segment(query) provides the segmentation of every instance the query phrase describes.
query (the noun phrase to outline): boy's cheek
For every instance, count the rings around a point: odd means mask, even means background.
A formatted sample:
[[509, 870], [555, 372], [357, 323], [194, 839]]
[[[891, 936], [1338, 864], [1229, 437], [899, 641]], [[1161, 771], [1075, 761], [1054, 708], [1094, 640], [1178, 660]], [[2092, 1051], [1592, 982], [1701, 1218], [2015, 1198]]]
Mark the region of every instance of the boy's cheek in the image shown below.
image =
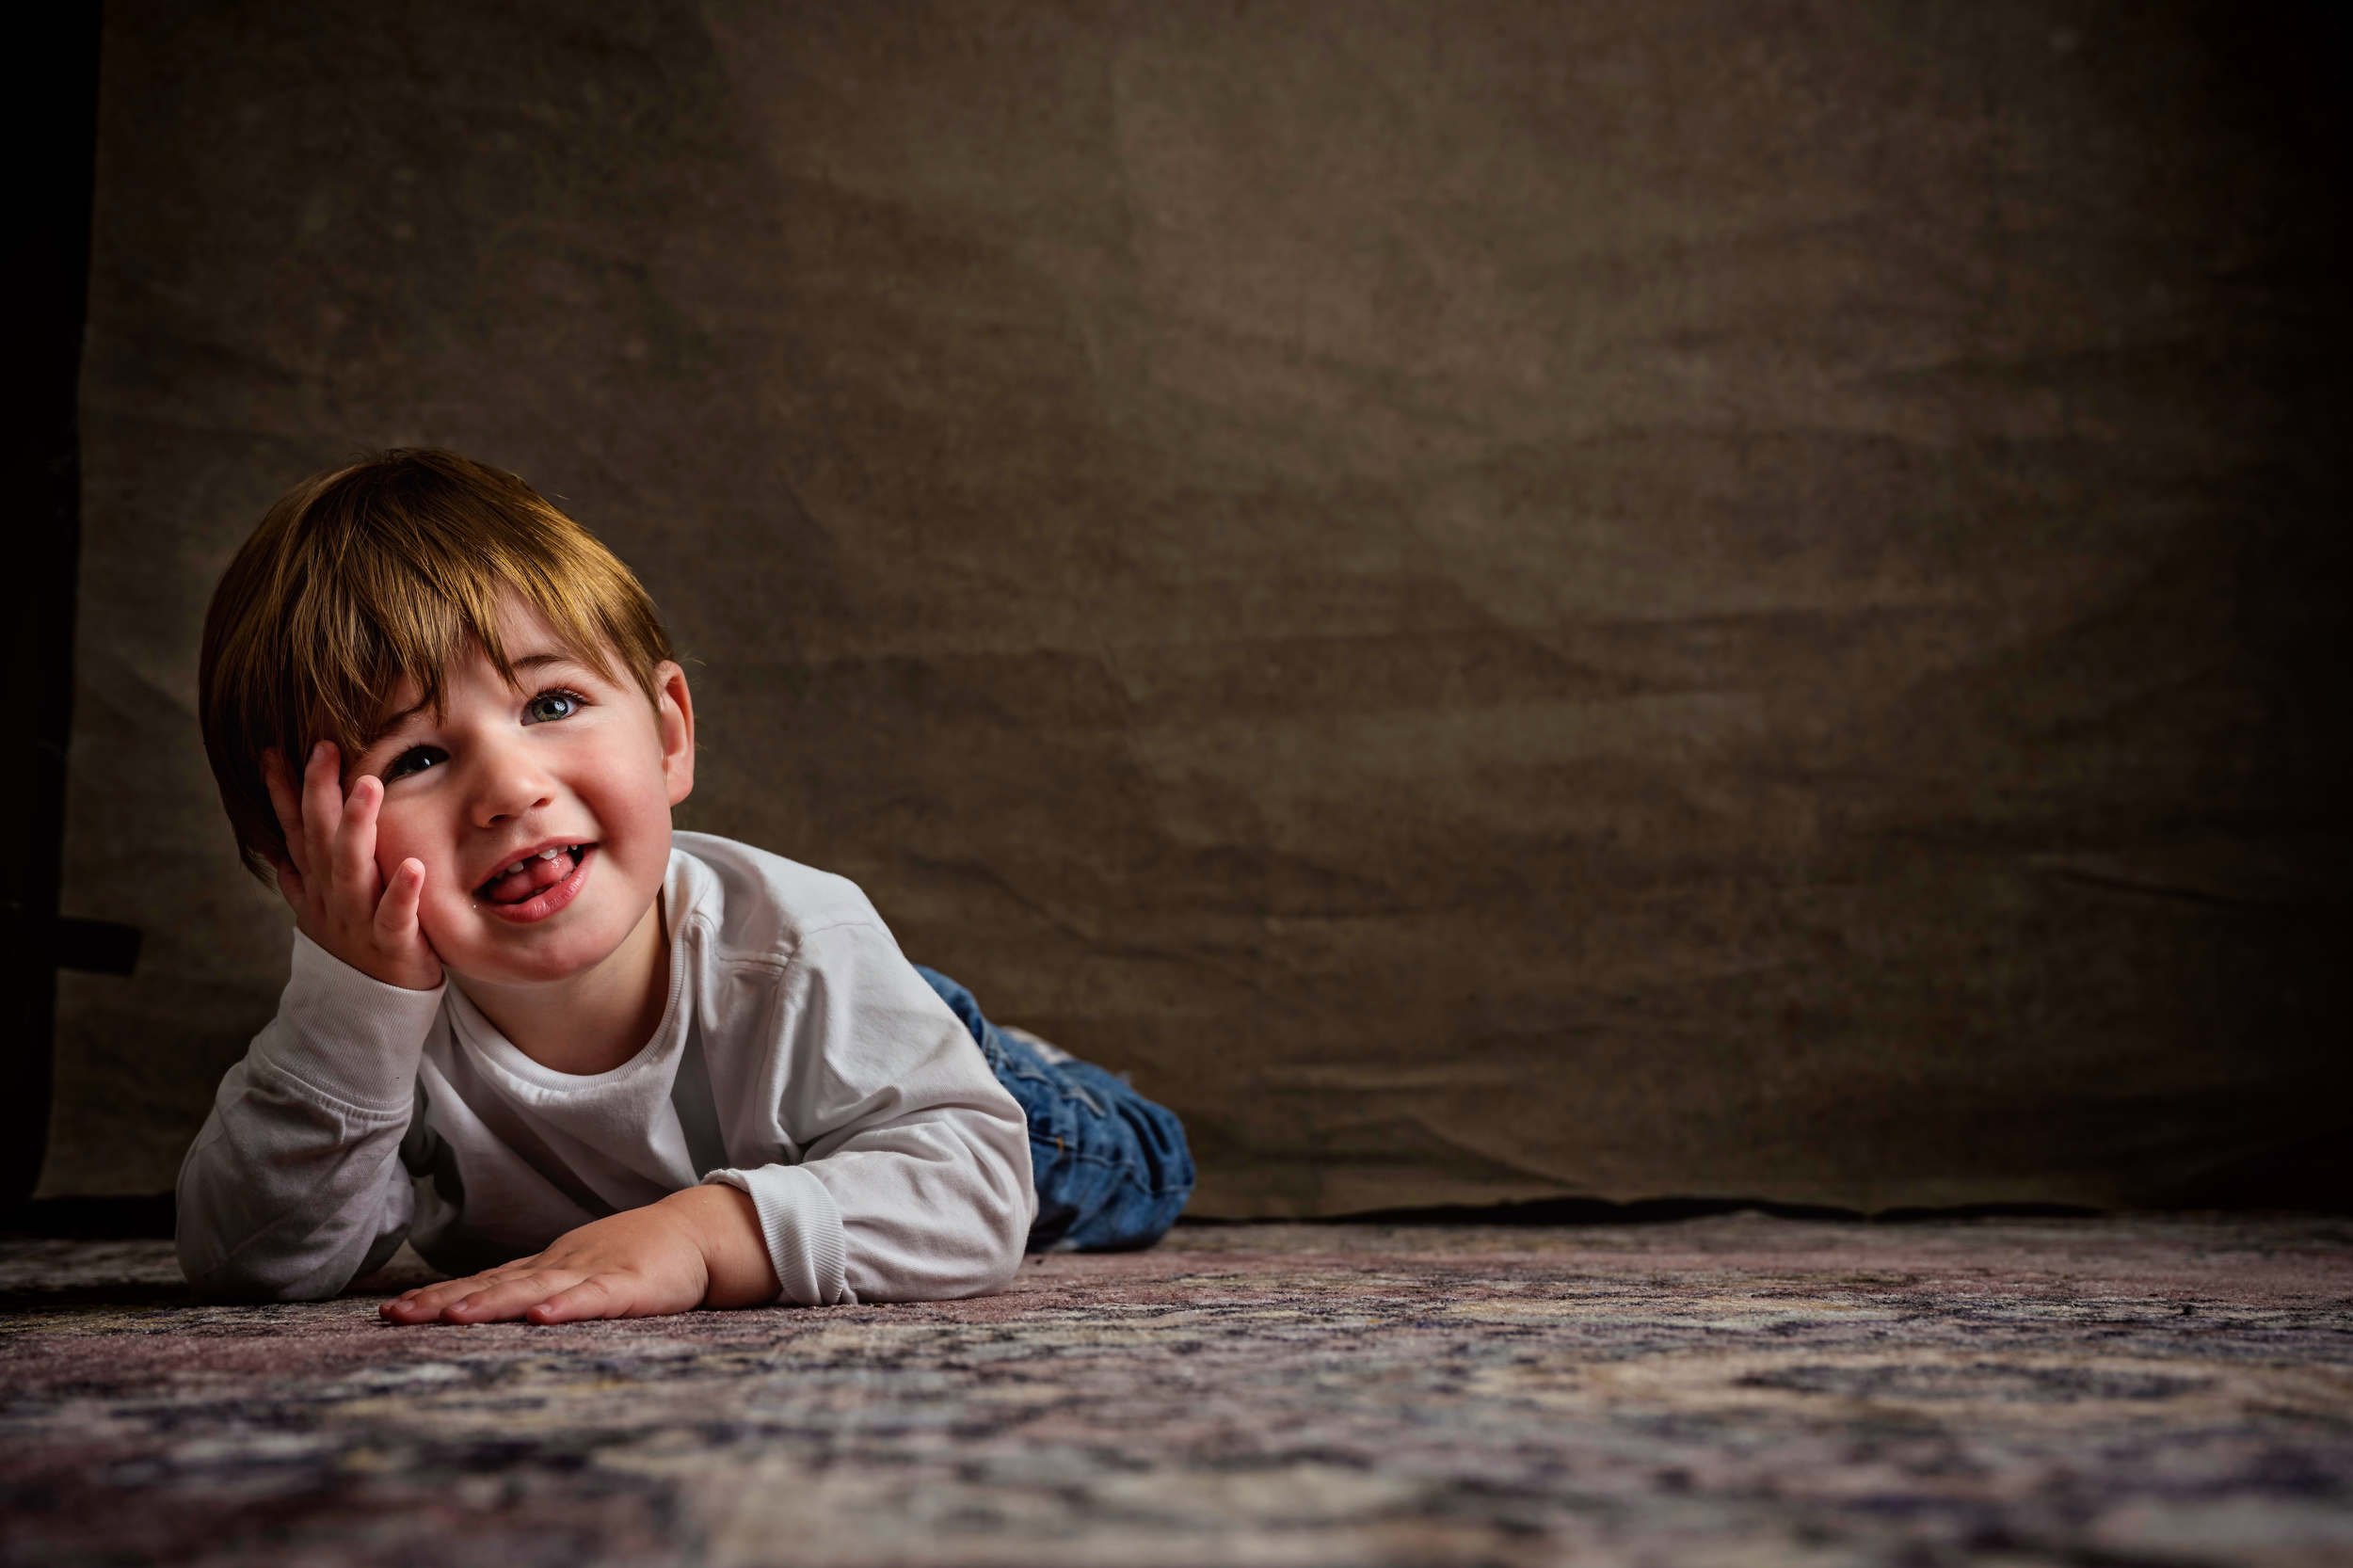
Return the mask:
[[[471, 894], [455, 888], [446, 870], [427, 860], [427, 872], [417, 912], [418, 922], [428, 941], [435, 937], [440, 928], [458, 918], [471, 903]], [[391, 871], [386, 871], [386, 886], [390, 886]], [[392, 869], [396, 870], [399, 862], [394, 860]]]
[[453, 936], [459, 917], [449, 911], [438, 908], [429, 897], [418, 910], [418, 931], [425, 942], [439, 952], [452, 945], [448, 939]]
[[420, 901], [419, 917], [421, 923], [430, 924], [449, 918], [471, 904], [471, 895], [456, 888], [445, 879], [438, 887], [433, 873], [428, 870], [424, 892]]

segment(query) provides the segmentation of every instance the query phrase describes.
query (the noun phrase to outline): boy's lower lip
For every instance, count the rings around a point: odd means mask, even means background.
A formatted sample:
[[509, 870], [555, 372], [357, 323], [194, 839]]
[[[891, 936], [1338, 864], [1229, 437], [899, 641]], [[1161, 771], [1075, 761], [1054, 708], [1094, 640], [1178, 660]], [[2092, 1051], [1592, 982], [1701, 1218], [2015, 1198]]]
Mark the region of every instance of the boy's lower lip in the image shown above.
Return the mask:
[[517, 904], [504, 904], [480, 898], [477, 902], [502, 919], [517, 924], [531, 923], [548, 917], [568, 904], [579, 891], [592, 857], [600, 846], [591, 845], [580, 849], [575, 866], [569, 875], [529, 899]]

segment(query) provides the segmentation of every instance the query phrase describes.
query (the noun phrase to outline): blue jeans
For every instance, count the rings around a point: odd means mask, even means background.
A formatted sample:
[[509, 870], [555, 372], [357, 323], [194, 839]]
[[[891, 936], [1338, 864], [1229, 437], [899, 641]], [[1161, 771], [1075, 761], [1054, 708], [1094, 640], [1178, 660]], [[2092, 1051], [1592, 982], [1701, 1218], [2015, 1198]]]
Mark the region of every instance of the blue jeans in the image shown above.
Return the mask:
[[1167, 1232], [1189, 1198], [1196, 1174], [1181, 1125], [1175, 1113], [1141, 1096], [1124, 1078], [1078, 1059], [1023, 1031], [990, 1024], [968, 990], [944, 975], [918, 964], [915, 968], [963, 1021], [1000, 1082], [1016, 1098], [1028, 1119], [1038, 1209], [1027, 1244], [1031, 1252], [1129, 1250], [1148, 1246]]

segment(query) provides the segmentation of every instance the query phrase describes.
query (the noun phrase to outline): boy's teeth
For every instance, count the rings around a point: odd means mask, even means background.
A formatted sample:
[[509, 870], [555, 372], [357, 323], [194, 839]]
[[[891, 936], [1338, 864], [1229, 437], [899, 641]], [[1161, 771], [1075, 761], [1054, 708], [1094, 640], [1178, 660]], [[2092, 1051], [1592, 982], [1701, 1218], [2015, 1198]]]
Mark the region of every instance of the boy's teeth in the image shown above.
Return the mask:
[[564, 845], [507, 865], [488, 878], [478, 891], [479, 895], [498, 903], [519, 902], [564, 879], [573, 865], [553, 866], [552, 861], [571, 856], [572, 864], [585, 853], [585, 846]]
[[578, 856], [582, 851], [582, 846], [567, 844], [553, 847], [536, 856], [527, 856], [502, 867], [491, 874], [482, 885], [479, 891], [487, 895], [508, 878], [518, 875], [538, 863], [568, 855]]

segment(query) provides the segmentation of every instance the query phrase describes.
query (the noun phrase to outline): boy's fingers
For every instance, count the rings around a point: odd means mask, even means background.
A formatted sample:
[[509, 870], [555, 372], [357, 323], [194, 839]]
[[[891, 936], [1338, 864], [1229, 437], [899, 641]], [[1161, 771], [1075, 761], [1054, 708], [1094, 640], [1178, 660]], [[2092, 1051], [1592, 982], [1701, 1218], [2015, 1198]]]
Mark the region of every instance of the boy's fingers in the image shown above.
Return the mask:
[[424, 871], [422, 861], [412, 858], [404, 861], [396, 869], [377, 908], [376, 922], [379, 937], [389, 940], [404, 939], [415, 927]]
[[343, 802], [339, 770], [334, 760], [334, 744], [323, 741], [314, 747], [305, 772], [303, 797], [303, 816], [307, 846], [313, 859], [326, 864], [331, 853], [336, 827], [342, 818]]
[[548, 1322], [612, 1316], [612, 1294], [600, 1277], [592, 1277], [554, 1294], [525, 1310], [536, 1321]]
[[371, 786], [380, 790], [380, 785], [367, 776], [356, 780], [341, 811], [342, 829], [337, 838], [336, 867], [340, 881], [357, 896], [372, 894], [376, 831], [372, 814], [374, 800]]
[[437, 1313], [449, 1302], [478, 1287], [478, 1277], [470, 1277], [466, 1279], [440, 1281], [406, 1291], [392, 1304], [395, 1306], [409, 1307]]
[[517, 1317], [533, 1305], [555, 1293], [551, 1281], [577, 1277], [536, 1271], [501, 1279], [448, 1304], [443, 1310], [445, 1316], [472, 1320], [493, 1317], [505, 1318]]
[[301, 839], [301, 815], [286, 778], [282, 757], [274, 749], [264, 753], [264, 782], [290, 856], [299, 866], [299, 846]]
[[408, 1291], [388, 1304], [394, 1309], [437, 1317], [451, 1304], [485, 1289], [491, 1282], [480, 1274], [440, 1281]]

